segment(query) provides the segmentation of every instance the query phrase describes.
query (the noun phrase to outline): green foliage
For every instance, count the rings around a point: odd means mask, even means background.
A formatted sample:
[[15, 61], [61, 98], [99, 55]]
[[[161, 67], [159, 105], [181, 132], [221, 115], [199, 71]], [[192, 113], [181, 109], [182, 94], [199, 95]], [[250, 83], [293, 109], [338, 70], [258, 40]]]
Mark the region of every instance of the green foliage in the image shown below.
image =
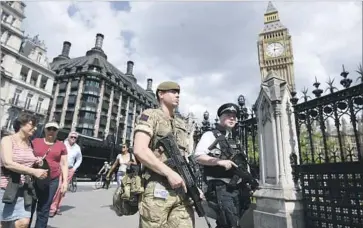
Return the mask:
[[325, 133], [326, 139], [326, 146], [324, 145], [323, 136], [322, 132], [320, 128], [317, 124], [311, 124], [311, 130], [310, 128], [311, 136], [311, 140], [307, 126], [303, 125], [301, 126], [299, 138], [300, 146], [300, 154], [302, 157], [303, 164], [318, 164], [326, 162], [326, 156], [325, 152], [327, 150], [328, 162], [333, 160], [334, 156], [338, 161], [337, 152], [337, 138], [330, 137], [328, 133]]

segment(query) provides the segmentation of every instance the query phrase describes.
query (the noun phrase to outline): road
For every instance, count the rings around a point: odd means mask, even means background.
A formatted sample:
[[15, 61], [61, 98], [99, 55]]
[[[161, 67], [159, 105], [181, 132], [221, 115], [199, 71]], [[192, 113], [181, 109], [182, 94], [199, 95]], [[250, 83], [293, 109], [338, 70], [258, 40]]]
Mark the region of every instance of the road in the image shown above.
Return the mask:
[[[49, 223], [48, 228], [96, 228], [100, 227], [115, 228], [123, 227], [134, 228], [138, 228], [138, 214], [131, 216], [127, 216], [119, 217], [109, 208], [112, 203], [112, 195], [115, 188], [113, 187], [108, 190], [101, 189], [99, 190], [93, 190], [93, 184], [87, 183], [77, 183], [80, 184], [76, 193], [68, 193], [61, 208], [63, 214], [49, 219]], [[207, 228], [207, 226], [204, 219], [196, 216], [196, 228]], [[215, 222], [211, 220], [212, 227], [215, 227]]]

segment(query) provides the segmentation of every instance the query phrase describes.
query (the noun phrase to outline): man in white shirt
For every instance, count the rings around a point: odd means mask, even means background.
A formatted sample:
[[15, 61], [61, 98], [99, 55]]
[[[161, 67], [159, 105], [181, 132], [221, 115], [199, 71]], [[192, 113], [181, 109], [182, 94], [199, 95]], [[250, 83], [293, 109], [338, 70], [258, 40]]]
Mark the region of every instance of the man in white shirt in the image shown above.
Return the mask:
[[221, 106], [220, 107], [217, 112], [220, 121], [215, 130], [206, 132], [202, 136], [195, 149], [195, 157], [198, 163], [204, 166], [204, 174], [206, 177], [208, 187], [208, 191], [205, 195], [209, 204], [215, 211], [217, 216], [216, 220], [217, 228], [235, 228], [239, 227], [240, 205], [240, 187], [241, 179], [238, 180], [237, 187], [230, 184], [233, 177], [235, 176], [234, 169], [238, 165], [231, 161], [229, 154], [234, 154], [237, 152], [236, 147], [236, 143], [232, 138], [232, 128], [236, 125], [239, 108], [236, 104], [228, 103]]
[[[64, 142], [65, 145], [67, 149], [68, 155], [68, 178], [67, 183], [70, 183], [77, 169], [78, 169], [82, 162], [82, 155], [80, 146], [76, 143], [78, 136], [79, 136], [77, 132], [73, 131], [69, 133], [68, 137]], [[53, 199], [53, 201], [51, 207], [51, 211], [55, 211], [58, 215], [62, 215], [59, 209], [62, 201], [63, 200], [65, 195], [59, 194], [61, 193], [58, 189]], [[61, 177], [60, 176], [59, 183], [59, 187], [63, 181]]]

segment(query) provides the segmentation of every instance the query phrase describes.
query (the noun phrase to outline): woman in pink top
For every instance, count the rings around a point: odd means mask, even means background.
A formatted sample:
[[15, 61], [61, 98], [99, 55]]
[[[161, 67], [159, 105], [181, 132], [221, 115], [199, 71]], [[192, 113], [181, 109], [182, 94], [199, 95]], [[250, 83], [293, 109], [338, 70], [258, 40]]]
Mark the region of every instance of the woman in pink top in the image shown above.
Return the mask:
[[30, 206], [25, 209], [23, 195], [22, 191], [24, 191], [21, 187], [18, 192], [18, 196], [15, 202], [11, 204], [2, 202], [5, 190], [8, 184], [9, 176], [2, 172], [9, 170], [21, 174], [21, 183], [24, 183], [24, 174], [34, 176], [39, 179], [43, 179], [47, 177], [47, 170], [30, 168], [36, 163], [41, 160], [34, 156], [29, 137], [33, 135], [36, 129], [36, 119], [34, 116], [27, 114], [21, 114], [14, 123], [15, 134], [9, 136], [5, 136], [1, 141], [1, 148], [0, 152], [1, 158], [0, 195], [0, 211], [1, 227], [3, 228], [10, 227], [13, 221], [16, 228], [28, 227], [30, 219]]

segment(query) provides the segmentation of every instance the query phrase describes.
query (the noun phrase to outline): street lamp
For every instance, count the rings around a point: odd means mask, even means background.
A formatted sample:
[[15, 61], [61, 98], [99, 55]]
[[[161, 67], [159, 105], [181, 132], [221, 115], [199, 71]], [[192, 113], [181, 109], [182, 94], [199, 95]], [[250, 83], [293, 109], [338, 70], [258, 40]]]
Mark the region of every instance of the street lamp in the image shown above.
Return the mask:
[[216, 129], [218, 124], [218, 120], [219, 120], [218, 116], [216, 114], [215, 121], [214, 126], [215, 124], [214, 128]]
[[204, 132], [208, 130], [210, 130], [209, 114], [208, 110], [207, 112], [206, 110], [203, 115], [204, 121], [203, 119], [202, 126], [203, 124], [202, 131]]
[[[243, 150], [247, 149], [245, 147], [247, 143], [246, 127], [244, 123], [244, 119], [245, 120], [249, 117], [248, 110], [245, 106], [245, 98], [243, 95], [239, 95], [238, 100], [239, 109], [238, 124], [238, 131], [240, 144], [240, 148]], [[245, 139], [244, 137], [245, 135]]]

